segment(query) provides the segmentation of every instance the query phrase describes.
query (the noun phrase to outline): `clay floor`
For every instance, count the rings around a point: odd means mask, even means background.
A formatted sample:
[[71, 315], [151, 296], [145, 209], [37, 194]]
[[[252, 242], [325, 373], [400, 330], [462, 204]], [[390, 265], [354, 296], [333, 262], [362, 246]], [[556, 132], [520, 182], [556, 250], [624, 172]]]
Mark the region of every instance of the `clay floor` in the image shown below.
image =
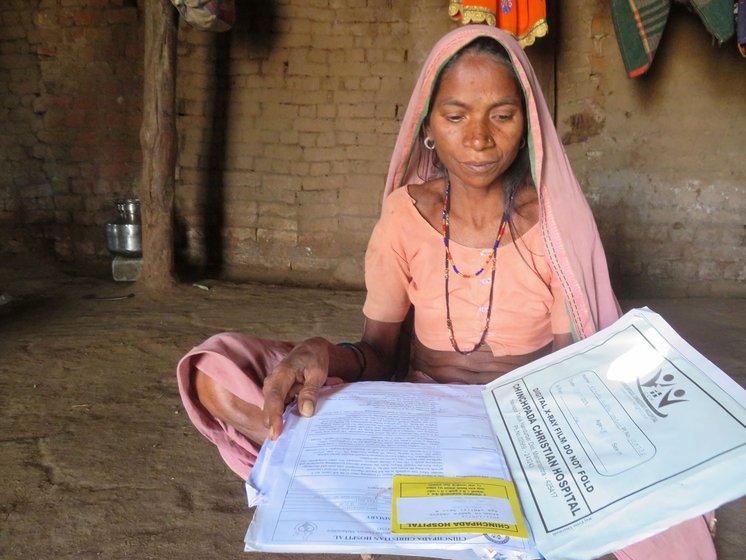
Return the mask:
[[[360, 331], [361, 293], [309, 290], [205, 281], [204, 288], [184, 283], [165, 296], [152, 298], [139, 292], [136, 285], [116, 283], [107, 278], [76, 277], [51, 265], [5, 262], [0, 268], [0, 558], [5, 560], [50, 559], [245, 559], [241, 544], [249, 519], [241, 482], [225, 467], [211, 446], [192, 428], [180, 405], [173, 369], [181, 354], [210, 334], [224, 330], [244, 330], [268, 337], [296, 339], [323, 332], [332, 340], [356, 339]], [[647, 305], [662, 314], [688, 341], [738, 381], [746, 386], [746, 300], [689, 299], [622, 302], [625, 308]], [[720, 559], [739, 560], [746, 557], [746, 498], [720, 508], [717, 541]], [[132, 293], [127, 299], [106, 299]], [[305, 558], [316, 560], [330, 557], [318, 555]]]

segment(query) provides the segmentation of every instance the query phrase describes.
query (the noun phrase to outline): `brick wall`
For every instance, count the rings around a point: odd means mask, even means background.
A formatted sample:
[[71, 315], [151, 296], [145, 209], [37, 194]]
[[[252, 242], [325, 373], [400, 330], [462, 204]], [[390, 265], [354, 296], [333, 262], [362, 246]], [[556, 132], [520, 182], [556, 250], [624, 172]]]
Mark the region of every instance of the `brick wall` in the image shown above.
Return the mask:
[[[224, 272], [235, 278], [361, 286], [362, 255], [378, 213], [387, 166], [399, 124], [422, 61], [433, 41], [452, 27], [442, 0], [399, 2], [388, 0], [296, 0], [276, 3], [268, 14], [266, 5], [245, 8], [231, 37], [214, 37], [184, 29], [177, 88], [182, 99], [180, 111], [180, 169], [177, 199], [186, 241], [185, 256], [192, 263], [218, 260]], [[204, 126], [212, 122], [219, 123], [208, 133]]]
[[41, 119], [35, 114], [32, 106], [38, 91], [40, 76], [36, 53], [29, 43], [29, 33], [34, 31], [34, 11], [23, 9], [29, 3], [19, 0], [15, 2], [9, 2], [0, 19], [2, 41], [0, 45], [0, 153], [0, 176], [2, 180], [0, 191], [0, 223], [5, 251], [22, 251], [26, 245], [16, 229], [26, 221], [28, 229], [35, 229], [34, 225], [46, 206], [43, 177], [40, 161], [34, 158], [38, 142], [35, 131], [41, 128]]
[[[398, 123], [421, 62], [434, 40], [453, 26], [442, 14], [442, 1], [416, 1], [392, 11], [388, 2], [294, 1], [278, 3], [272, 25], [257, 12], [250, 15], [261, 20], [252, 31], [275, 29], [275, 35], [264, 43], [236, 34], [216, 52], [230, 51], [230, 90], [221, 124], [227, 173], [205, 180], [205, 137], [191, 125], [215, 107], [192, 100], [194, 112], [182, 118], [181, 178], [178, 196], [189, 244], [185, 254], [194, 262], [203, 262], [207, 246], [213, 259], [222, 256], [223, 269], [234, 278], [316, 283], [360, 285], [364, 247], [378, 211], [381, 190]], [[608, 7], [601, 2], [560, 3], [556, 95], [558, 106], [558, 126], [577, 174], [597, 216], [617, 291], [623, 295], [744, 295], [746, 291], [746, 167], [739, 153], [737, 116], [746, 114], [746, 71], [732, 44], [717, 49], [693, 14], [675, 11], [650, 76], [632, 81], [625, 76]], [[195, 32], [182, 35], [186, 57], [207, 58], [216, 56], [214, 44]], [[204, 67], [193, 65], [192, 74], [181, 79], [205, 82]], [[215, 228], [227, 232], [219, 244], [212, 243]]]
[[607, 3], [563, 3], [558, 66], [558, 128], [576, 173], [594, 209], [618, 292], [622, 295], [746, 295], [746, 158], [743, 154], [743, 134], [746, 116], [746, 61], [738, 53], [733, 41], [717, 48], [696, 15], [676, 6], [669, 18], [661, 45], [648, 75], [633, 79], [626, 78]]
[[[455, 25], [446, 18], [444, 0], [246, 0], [239, 3], [239, 22], [229, 34], [208, 34], [180, 26], [177, 96], [179, 137], [176, 195], [179, 261], [239, 280], [262, 280], [313, 285], [362, 286], [362, 253], [378, 213], [383, 183], [395, 135], [422, 60], [436, 39]], [[738, 140], [745, 112], [746, 70], [731, 45], [716, 49], [694, 16], [679, 10], [673, 16], [650, 76], [632, 81], [625, 77], [606, 4], [586, 1], [560, 4], [556, 91], [558, 126], [572, 163], [597, 216], [618, 291], [623, 294], [745, 295], [745, 168]], [[44, 249], [59, 257], [77, 262], [108, 261], [102, 231], [114, 198], [135, 192], [139, 173], [138, 134], [141, 102], [142, 30], [135, 0], [10, 0], [0, 17], [0, 233], [6, 240], [0, 252]]]
[[102, 225], [113, 212], [112, 198], [132, 192], [134, 180], [139, 174], [138, 130], [140, 118], [141, 74], [142, 59], [137, 6], [135, 0], [12, 0], [4, 3], [0, 20], [0, 106], [0, 182], [0, 231], [5, 239], [5, 251], [46, 250], [61, 258], [88, 260], [106, 255]]

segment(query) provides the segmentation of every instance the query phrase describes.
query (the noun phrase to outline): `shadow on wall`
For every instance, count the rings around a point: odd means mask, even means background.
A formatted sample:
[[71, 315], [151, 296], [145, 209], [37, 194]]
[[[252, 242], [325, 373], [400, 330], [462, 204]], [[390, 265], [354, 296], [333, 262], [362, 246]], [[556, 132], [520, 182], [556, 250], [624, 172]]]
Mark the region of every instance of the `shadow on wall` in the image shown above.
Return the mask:
[[277, 26], [278, 16], [276, 0], [243, 0], [237, 3], [237, 19], [235, 27], [232, 32], [237, 43], [244, 43], [253, 50], [270, 51], [278, 34]]
[[[224, 231], [226, 214], [223, 177], [225, 169], [226, 138], [227, 124], [230, 118], [228, 108], [232, 90], [231, 67], [231, 49], [254, 53], [257, 58], [266, 58], [271, 51], [278, 33], [277, 26], [278, 18], [276, 2], [272, 0], [243, 0], [236, 3], [236, 22], [229, 32], [215, 34], [213, 64], [213, 72], [212, 127], [206, 133], [206, 140], [209, 148], [204, 165], [204, 173], [201, 183], [200, 206], [203, 210], [202, 222], [204, 229], [204, 258], [202, 266], [189, 266], [184, 259], [178, 265], [180, 276], [210, 278], [220, 277], [223, 270], [224, 260]], [[184, 223], [176, 223], [178, 245], [184, 245]]]

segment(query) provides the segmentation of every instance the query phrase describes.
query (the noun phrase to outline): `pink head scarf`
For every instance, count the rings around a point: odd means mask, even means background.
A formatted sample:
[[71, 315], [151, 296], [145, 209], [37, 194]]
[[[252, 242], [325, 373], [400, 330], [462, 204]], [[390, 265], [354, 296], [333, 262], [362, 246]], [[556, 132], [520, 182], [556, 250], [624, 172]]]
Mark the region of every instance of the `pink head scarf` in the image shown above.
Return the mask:
[[547, 259], [563, 288], [575, 338], [584, 338], [614, 322], [620, 315], [620, 309], [611, 288], [605, 256], [591, 210], [573, 173], [556, 131], [537, 79], [527, 57], [513, 37], [498, 29], [481, 25], [468, 25], [448, 33], [433, 48], [422, 69], [403, 120], [390, 164], [385, 188], [384, 197], [400, 186], [424, 182], [418, 175], [433, 176], [433, 170], [419, 136], [422, 124], [428, 112], [433, 83], [443, 67], [454, 54], [478, 37], [491, 37], [500, 43], [508, 53], [525, 96], [528, 128], [527, 140], [533, 177], [538, 191], [542, 237]]

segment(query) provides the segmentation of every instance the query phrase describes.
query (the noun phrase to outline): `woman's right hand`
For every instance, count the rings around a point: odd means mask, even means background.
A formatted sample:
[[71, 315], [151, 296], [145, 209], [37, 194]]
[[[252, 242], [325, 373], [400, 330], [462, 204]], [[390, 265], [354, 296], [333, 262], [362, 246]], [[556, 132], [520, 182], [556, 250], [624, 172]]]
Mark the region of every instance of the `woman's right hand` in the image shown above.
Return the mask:
[[297, 396], [298, 407], [302, 415], [308, 417], [313, 415], [319, 390], [327, 381], [329, 366], [330, 342], [320, 337], [314, 337], [298, 344], [291, 351], [273, 370], [264, 382], [263, 389], [264, 396], [263, 417], [264, 425], [269, 428], [269, 438], [276, 441], [283, 429], [282, 417], [287, 403]]

